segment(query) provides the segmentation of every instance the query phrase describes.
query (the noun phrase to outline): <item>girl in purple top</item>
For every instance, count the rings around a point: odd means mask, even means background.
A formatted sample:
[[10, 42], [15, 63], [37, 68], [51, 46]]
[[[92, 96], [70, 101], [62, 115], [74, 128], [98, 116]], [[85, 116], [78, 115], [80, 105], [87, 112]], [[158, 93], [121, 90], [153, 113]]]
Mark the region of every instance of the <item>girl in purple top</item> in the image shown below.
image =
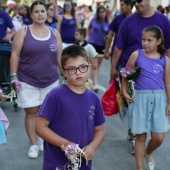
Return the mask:
[[[156, 149], [162, 144], [165, 134], [168, 129], [168, 123], [167, 116], [170, 115], [170, 75], [169, 77], [170, 69], [170, 59], [165, 55], [165, 51], [163, 34], [160, 28], [156, 26], [152, 25], [145, 28], [142, 34], [142, 43], [143, 49], [133, 52], [128, 61], [127, 66], [135, 66], [140, 67], [140, 74], [135, 80], [135, 94], [134, 98], [131, 98], [128, 93], [128, 81], [123, 77], [123, 91], [125, 98], [128, 103], [128, 111], [129, 125], [131, 130], [133, 134], [136, 134], [135, 149], [135, 156], [136, 160], [137, 170], [143, 169], [143, 158], [145, 158], [146, 164], [148, 170], [155, 170], [155, 163], [151, 155], [155, 149]], [[145, 149], [145, 144], [148, 132], [151, 132], [151, 138], [148, 144]]]
[[103, 141], [105, 133], [104, 126], [105, 118], [99, 97], [96, 94], [85, 87], [85, 82], [87, 81], [89, 72], [89, 60], [84, 48], [78, 45], [71, 45], [63, 50], [61, 59], [62, 73], [67, 80], [66, 84], [63, 84], [55, 88], [49, 92], [44, 101], [38, 114], [38, 118], [36, 126], [36, 133], [44, 139], [44, 151], [43, 170], [60, 170], [69, 169], [65, 167], [70, 166], [70, 163], [63, 151], [61, 149], [62, 146], [68, 147], [68, 145], [73, 145], [78, 144], [86, 156], [88, 161], [88, 165], [86, 165], [85, 159], [82, 159], [81, 168], [77, 169], [84, 170], [92, 170], [92, 160], [95, 151]]
[[[107, 15], [107, 11], [105, 7], [103, 6], [99, 6], [97, 9], [97, 14], [96, 18], [93, 18], [90, 23], [87, 29], [87, 34], [89, 37], [88, 42], [93, 45], [96, 50], [99, 54], [104, 54], [105, 45], [106, 37], [107, 34], [109, 29], [109, 24]], [[103, 58], [99, 58], [95, 60], [91, 63], [92, 65], [92, 82], [93, 80], [92, 91], [93, 89], [96, 93], [98, 90], [98, 75], [100, 66], [102, 62]]]
[[63, 49], [64, 48], [70, 45], [75, 43], [76, 42], [75, 37], [75, 32], [76, 30], [79, 26], [78, 22], [78, 18], [76, 17], [75, 16], [75, 11], [73, 6], [70, 0], [66, 0], [64, 4], [63, 11], [63, 16], [58, 17], [59, 20], [58, 27], [59, 30], [61, 35], [63, 45]]
[[60, 67], [59, 60], [62, 49], [62, 45], [60, 36], [57, 30], [53, 30], [45, 25], [45, 22], [47, 18], [46, 6], [43, 2], [39, 1], [35, 1], [31, 6], [30, 11], [34, 23], [29, 26], [25, 26], [20, 29], [17, 33], [14, 39], [12, 46], [13, 46], [10, 60], [11, 76], [11, 82], [15, 80], [22, 84], [21, 90], [18, 94], [18, 106], [24, 108], [26, 114], [25, 119], [25, 126], [28, 137], [30, 142], [30, 146], [28, 154], [28, 157], [33, 158], [38, 158], [38, 149], [43, 150], [42, 142], [37, 142], [37, 136], [35, 132], [36, 115], [48, 91], [59, 84], [57, 68]]

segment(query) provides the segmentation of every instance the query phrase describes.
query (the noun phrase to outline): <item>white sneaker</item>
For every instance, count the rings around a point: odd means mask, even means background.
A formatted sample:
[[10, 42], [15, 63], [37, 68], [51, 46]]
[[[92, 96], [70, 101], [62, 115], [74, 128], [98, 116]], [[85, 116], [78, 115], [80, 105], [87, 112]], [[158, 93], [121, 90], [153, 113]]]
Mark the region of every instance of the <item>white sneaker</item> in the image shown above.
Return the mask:
[[93, 91], [97, 93], [99, 89], [99, 86], [97, 85], [92, 85], [92, 89], [91, 87], [92, 91]]
[[28, 157], [31, 158], [37, 158], [38, 157], [38, 153], [39, 147], [36, 145], [31, 145], [28, 152]]
[[38, 137], [38, 143], [37, 141], [39, 149], [40, 151], [44, 151], [43, 140], [42, 138]]

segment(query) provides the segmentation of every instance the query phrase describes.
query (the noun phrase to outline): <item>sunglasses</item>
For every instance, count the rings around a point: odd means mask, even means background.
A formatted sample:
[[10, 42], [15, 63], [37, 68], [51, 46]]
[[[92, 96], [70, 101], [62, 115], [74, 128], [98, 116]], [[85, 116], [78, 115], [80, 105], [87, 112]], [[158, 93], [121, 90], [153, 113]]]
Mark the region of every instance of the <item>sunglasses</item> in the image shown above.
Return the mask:
[[132, 0], [132, 1], [135, 5], [136, 1], [138, 3], [140, 3], [144, 0]]
[[73, 5], [69, 4], [64, 4], [64, 7], [71, 7]]

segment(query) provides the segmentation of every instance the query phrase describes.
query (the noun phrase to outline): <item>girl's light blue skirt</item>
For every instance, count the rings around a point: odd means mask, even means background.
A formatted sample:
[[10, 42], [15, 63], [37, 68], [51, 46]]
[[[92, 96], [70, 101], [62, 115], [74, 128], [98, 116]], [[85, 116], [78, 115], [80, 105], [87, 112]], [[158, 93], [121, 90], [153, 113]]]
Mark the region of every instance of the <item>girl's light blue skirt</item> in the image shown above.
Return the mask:
[[168, 118], [166, 114], [167, 100], [166, 92], [163, 90], [135, 90], [134, 102], [130, 103], [128, 103], [128, 119], [129, 127], [131, 130], [133, 134], [139, 134], [151, 132], [162, 133], [164, 133], [168, 131]]

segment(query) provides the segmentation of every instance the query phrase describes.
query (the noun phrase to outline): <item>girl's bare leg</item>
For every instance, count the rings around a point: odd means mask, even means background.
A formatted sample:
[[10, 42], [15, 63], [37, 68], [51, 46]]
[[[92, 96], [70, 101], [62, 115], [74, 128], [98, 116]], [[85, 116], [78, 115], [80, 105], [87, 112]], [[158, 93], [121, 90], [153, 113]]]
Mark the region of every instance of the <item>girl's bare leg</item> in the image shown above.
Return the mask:
[[156, 133], [152, 132], [151, 134], [151, 138], [150, 141], [149, 141], [145, 151], [146, 155], [147, 154], [146, 158], [147, 162], [152, 162], [153, 160], [151, 156], [148, 155], [151, 155], [153, 151], [157, 149], [162, 143], [164, 139], [165, 135], [164, 133]]
[[145, 133], [143, 134], [138, 134], [136, 135], [135, 144], [135, 155], [137, 170], [143, 170], [143, 162], [145, 149], [145, 145], [147, 134]]

